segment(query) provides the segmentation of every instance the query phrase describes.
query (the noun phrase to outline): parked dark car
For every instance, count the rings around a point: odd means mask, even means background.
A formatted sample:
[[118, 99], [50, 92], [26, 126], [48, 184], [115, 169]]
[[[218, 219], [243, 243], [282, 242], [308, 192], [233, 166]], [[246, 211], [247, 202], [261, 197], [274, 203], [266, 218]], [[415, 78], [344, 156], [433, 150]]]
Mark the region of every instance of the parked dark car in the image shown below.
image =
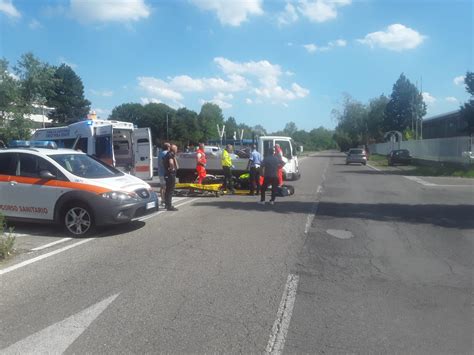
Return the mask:
[[412, 162], [412, 158], [410, 155], [409, 151], [405, 149], [400, 149], [402, 150], [393, 150], [389, 153], [387, 157], [389, 166], [392, 166], [396, 164], [409, 164]]

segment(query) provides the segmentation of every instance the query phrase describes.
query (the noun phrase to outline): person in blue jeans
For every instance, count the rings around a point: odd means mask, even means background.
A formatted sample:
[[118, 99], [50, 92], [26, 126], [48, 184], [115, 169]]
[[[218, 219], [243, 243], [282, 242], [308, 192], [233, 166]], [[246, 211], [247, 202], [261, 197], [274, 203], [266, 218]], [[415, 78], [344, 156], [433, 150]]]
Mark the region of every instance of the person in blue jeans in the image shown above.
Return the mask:
[[260, 169], [262, 162], [261, 154], [257, 150], [256, 145], [253, 145], [251, 154], [249, 160], [249, 174], [250, 178], [249, 180], [250, 190], [249, 194], [252, 195], [256, 194], [260, 194]]

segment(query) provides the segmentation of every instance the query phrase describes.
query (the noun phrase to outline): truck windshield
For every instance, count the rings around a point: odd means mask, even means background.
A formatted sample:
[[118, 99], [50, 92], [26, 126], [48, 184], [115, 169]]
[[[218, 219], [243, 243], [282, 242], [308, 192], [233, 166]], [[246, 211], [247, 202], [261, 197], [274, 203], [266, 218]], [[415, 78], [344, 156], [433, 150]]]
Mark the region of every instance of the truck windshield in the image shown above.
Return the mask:
[[116, 169], [96, 159], [85, 154], [59, 154], [49, 156], [69, 172], [77, 176], [85, 178], [105, 178], [124, 175], [123, 173]]

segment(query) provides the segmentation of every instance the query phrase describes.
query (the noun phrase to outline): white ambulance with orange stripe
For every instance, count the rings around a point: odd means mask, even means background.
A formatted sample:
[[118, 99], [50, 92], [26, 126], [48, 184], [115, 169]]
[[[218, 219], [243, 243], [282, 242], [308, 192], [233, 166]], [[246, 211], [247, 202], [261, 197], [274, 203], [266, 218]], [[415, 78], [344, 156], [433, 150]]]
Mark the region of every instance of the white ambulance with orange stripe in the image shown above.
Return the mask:
[[55, 141], [59, 148], [71, 148], [78, 149], [87, 154], [95, 157], [117, 168], [122, 171], [126, 172], [145, 180], [153, 178], [153, 171], [152, 146], [151, 133], [149, 128], [136, 128], [132, 123], [112, 120], [107, 120], [87, 119], [89, 120], [80, 121], [64, 127], [45, 128], [36, 130], [32, 138], [33, 140], [50, 141]]
[[83, 236], [92, 232], [95, 226], [124, 223], [157, 211], [159, 204], [158, 197], [146, 182], [134, 176], [124, 173], [100, 160], [78, 151], [70, 149], [58, 148], [55, 142], [41, 141], [12, 141], [7, 149], [0, 149], [0, 212], [9, 220], [27, 220], [61, 223], [68, 233], [77, 236]]

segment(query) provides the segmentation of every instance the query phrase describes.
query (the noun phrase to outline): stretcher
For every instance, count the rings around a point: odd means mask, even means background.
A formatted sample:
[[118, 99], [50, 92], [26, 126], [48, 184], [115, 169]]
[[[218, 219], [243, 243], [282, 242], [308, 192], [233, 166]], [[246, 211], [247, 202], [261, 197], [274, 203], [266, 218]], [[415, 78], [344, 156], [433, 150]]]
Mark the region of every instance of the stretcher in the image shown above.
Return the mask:
[[209, 195], [213, 196], [218, 197], [224, 194], [221, 183], [211, 184], [186, 183], [177, 183], [175, 186], [175, 195], [180, 196], [204, 196]]

